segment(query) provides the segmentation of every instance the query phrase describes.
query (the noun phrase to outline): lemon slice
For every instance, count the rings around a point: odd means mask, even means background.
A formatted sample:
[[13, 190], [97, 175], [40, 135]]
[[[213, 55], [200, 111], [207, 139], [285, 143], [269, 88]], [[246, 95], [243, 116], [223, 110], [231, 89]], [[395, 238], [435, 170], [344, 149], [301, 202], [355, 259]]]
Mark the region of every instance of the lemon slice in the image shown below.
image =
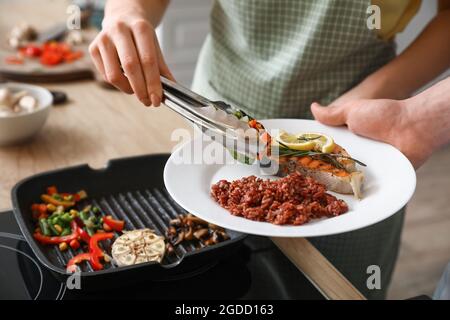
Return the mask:
[[282, 145], [284, 145], [291, 149], [296, 150], [308, 151], [314, 149], [317, 143], [313, 140], [303, 140], [299, 139], [299, 136], [297, 135], [290, 134], [284, 131], [281, 131], [275, 139], [276, 141]]
[[329, 136], [319, 133], [299, 133], [294, 137], [298, 140], [296, 141], [307, 143], [305, 142], [313, 143], [314, 145], [313, 150], [319, 151], [323, 153], [332, 153], [335, 147], [334, 139]]

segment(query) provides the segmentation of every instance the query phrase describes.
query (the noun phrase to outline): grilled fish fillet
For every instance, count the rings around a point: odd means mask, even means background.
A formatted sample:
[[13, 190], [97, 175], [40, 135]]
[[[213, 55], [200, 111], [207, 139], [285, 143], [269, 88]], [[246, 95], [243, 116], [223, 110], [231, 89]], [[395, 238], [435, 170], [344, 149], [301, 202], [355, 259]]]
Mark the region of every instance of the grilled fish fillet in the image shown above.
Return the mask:
[[[356, 170], [356, 164], [353, 160], [341, 158], [337, 158], [337, 160], [345, 169], [338, 168], [332, 164], [327, 162], [311, 158], [310, 156], [298, 157], [293, 156], [291, 157], [279, 157], [279, 167], [278, 176], [284, 176], [296, 171], [297, 171], [304, 175], [309, 176], [326, 186], [328, 190], [343, 194], [354, 194], [355, 197], [359, 199], [362, 197], [362, 188], [364, 180], [364, 173]], [[338, 145], [336, 145], [333, 153], [345, 156], [349, 156], [345, 149]]]

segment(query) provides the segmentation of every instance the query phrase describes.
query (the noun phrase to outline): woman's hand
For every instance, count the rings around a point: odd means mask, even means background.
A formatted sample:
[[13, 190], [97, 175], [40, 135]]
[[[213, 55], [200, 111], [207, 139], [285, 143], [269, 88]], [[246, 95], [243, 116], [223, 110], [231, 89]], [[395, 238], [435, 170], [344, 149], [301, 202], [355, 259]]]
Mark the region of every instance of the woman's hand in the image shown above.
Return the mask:
[[431, 137], [427, 133], [417, 129], [415, 118], [418, 116], [410, 112], [414, 109], [410, 107], [411, 100], [402, 101], [385, 99], [365, 99], [363, 100], [354, 100], [342, 102], [338, 105], [332, 105], [328, 107], [323, 107], [316, 103], [312, 104], [311, 109], [315, 119], [327, 125], [338, 126], [347, 125], [349, 130], [359, 135], [391, 144], [402, 152], [412, 163], [415, 168], [417, 168], [424, 163], [434, 150], [434, 144], [430, 141]]
[[146, 19], [144, 14], [134, 11], [130, 13], [122, 12], [110, 14], [104, 19], [102, 30], [90, 45], [89, 50], [96, 67], [105, 80], [127, 94], [135, 93], [139, 100], [146, 106], [159, 106], [162, 99], [162, 88], [160, 80], [160, 75], [169, 79], [174, 80], [172, 75], [164, 60], [153, 25]]

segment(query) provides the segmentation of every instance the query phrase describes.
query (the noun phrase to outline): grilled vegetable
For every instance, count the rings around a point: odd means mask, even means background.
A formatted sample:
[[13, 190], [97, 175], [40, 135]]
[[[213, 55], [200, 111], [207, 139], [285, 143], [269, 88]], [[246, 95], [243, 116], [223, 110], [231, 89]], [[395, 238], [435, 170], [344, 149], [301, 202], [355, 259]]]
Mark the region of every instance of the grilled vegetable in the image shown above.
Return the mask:
[[66, 242], [63, 242], [59, 244], [59, 250], [62, 251], [66, 251], [68, 248], [68, 246]]
[[69, 244], [70, 246], [73, 250], [77, 250], [80, 246], [80, 244], [78, 240], [77, 239], [73, 239]]
[[50, 236], [51, 235], [51, 231], [49, 225], [47, 221], [48, 220], [44, 218], [40, 218], [42, 219], [39, 219], [39, 226], [42, 233], [46, 236]]
[[66, 267], [66, 271], [70, 273], [75, 272], [77, 269], [77, 265], [84, 261], [90, 261], [91, 257], [91, 254], [89, 253], [83, 253], [76, 256], [75, 256], [70, 260], [69, 261]]
[[103, 222], [110, 228], [115, 231], [121, 232], [123, 230], [125, 222], [120, 220], [116, 220], [111, 217], [110, 215], [103, 217]]
[[34, 237], [38, 242], [48, 245], [57, 245], [61, 251], [68, 250], [69, 247], [76, 251], [81, 247], [80, 240], [89, 245], [89, 253], [76, 256], [68, 263], [67, 270], [76, 270], [76, 265], [82, 261], [88, 260], [94, 270], [99, 270], [103, 269], [102, 260], [109, 261], [109, 259], [100, 247], [99, 242], [104, 240], [113, 238], [114, 234], [104, 232], [113, 230], [119, 232], [123, 230], [124, 226], [124, 221], [114, 219], [110, 216], [100, 217], [101, 212], [99, 208], [89, 205], [80, 211], [75, 209], [75, 205], [81, 200], [87, 198], [87, 193], [83, 190], [76, 193], [63, 193], [59, 192], [55, 185], [47, 188], [45, 195], [41, 195], [41, 200], [45, 203], [35, 203], [31, 207], [33, 217], [37, 225], [34, 233]]
[[103, 269], [103, 265], [100, 261], [101, 258], [103, 258], [104, 254], [103, 250], [99, 247], [99, 241], [110, 239], [114, 237], [114, 233], [97, 233], [90, 238], [89, 246], [89, 250], [91, 255], [90, 262], [94, 270], [101, 270]]
[[166, 236], [168, 240], [168, 253], [174, 252], [174, 247], [186, 241], [193, 241], [208, 246], [227, 240], [229, 237], [224, 229], [215, 225], [209, 223], [191, 214], [184, 215], [179, 215], [177, 218], [170, 221], [170, 226], [166, 232]]
[[153, 261], [161, 262], [165, 253], [165, 246], [164, 237], [156, 235], [149, 229], [140, 229], [126, 232], [115, 241], [112, 246], [112, 255], [116, 262], [120, 266], [124, 266]]
[[71, 221], [71, 234], [66, 236], [55, 236], [51, 237], [43, 235], [41, 232], [35, 232], [34, 234], [34, 238], [38, 241], [44, 244], [58, 244], [58, 245], [63, 242], [69, 242], [73, 240], [78, 238], [78, 226], [75, 221]]
[[44, 194], [42, 195], [41, 196], [41, 200], [48, 204], [52, 204], [56, 206], [62, 206], [65, 208], [69, 208], [74, 206], [75, 204], [75, 202], [71, 201], [57, 200], [54, 196], [46, 195], [48, 194]]

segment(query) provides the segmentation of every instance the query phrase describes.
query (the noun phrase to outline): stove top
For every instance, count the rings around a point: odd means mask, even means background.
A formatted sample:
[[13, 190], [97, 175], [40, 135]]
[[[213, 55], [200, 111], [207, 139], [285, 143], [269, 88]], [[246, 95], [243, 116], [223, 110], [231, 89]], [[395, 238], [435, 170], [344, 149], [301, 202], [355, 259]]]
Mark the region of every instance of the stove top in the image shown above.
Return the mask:
[[21, 234], [12, 212], [0, 213], [0, 299], [106, 299], [110, 298], [143, 299], [325, 299], [302, 274], [276, 247], [268, 238], [249, 236], [236, 253], [226, 259], [213, 265], [207, 266], [185, 278], [168, 281], [145, 281], [132, 285], [122, 286], [118, 284], [115, 290], [99, 288], [95, 291], [71, 290], [57, 280], [53, 276], [37, 259]]

